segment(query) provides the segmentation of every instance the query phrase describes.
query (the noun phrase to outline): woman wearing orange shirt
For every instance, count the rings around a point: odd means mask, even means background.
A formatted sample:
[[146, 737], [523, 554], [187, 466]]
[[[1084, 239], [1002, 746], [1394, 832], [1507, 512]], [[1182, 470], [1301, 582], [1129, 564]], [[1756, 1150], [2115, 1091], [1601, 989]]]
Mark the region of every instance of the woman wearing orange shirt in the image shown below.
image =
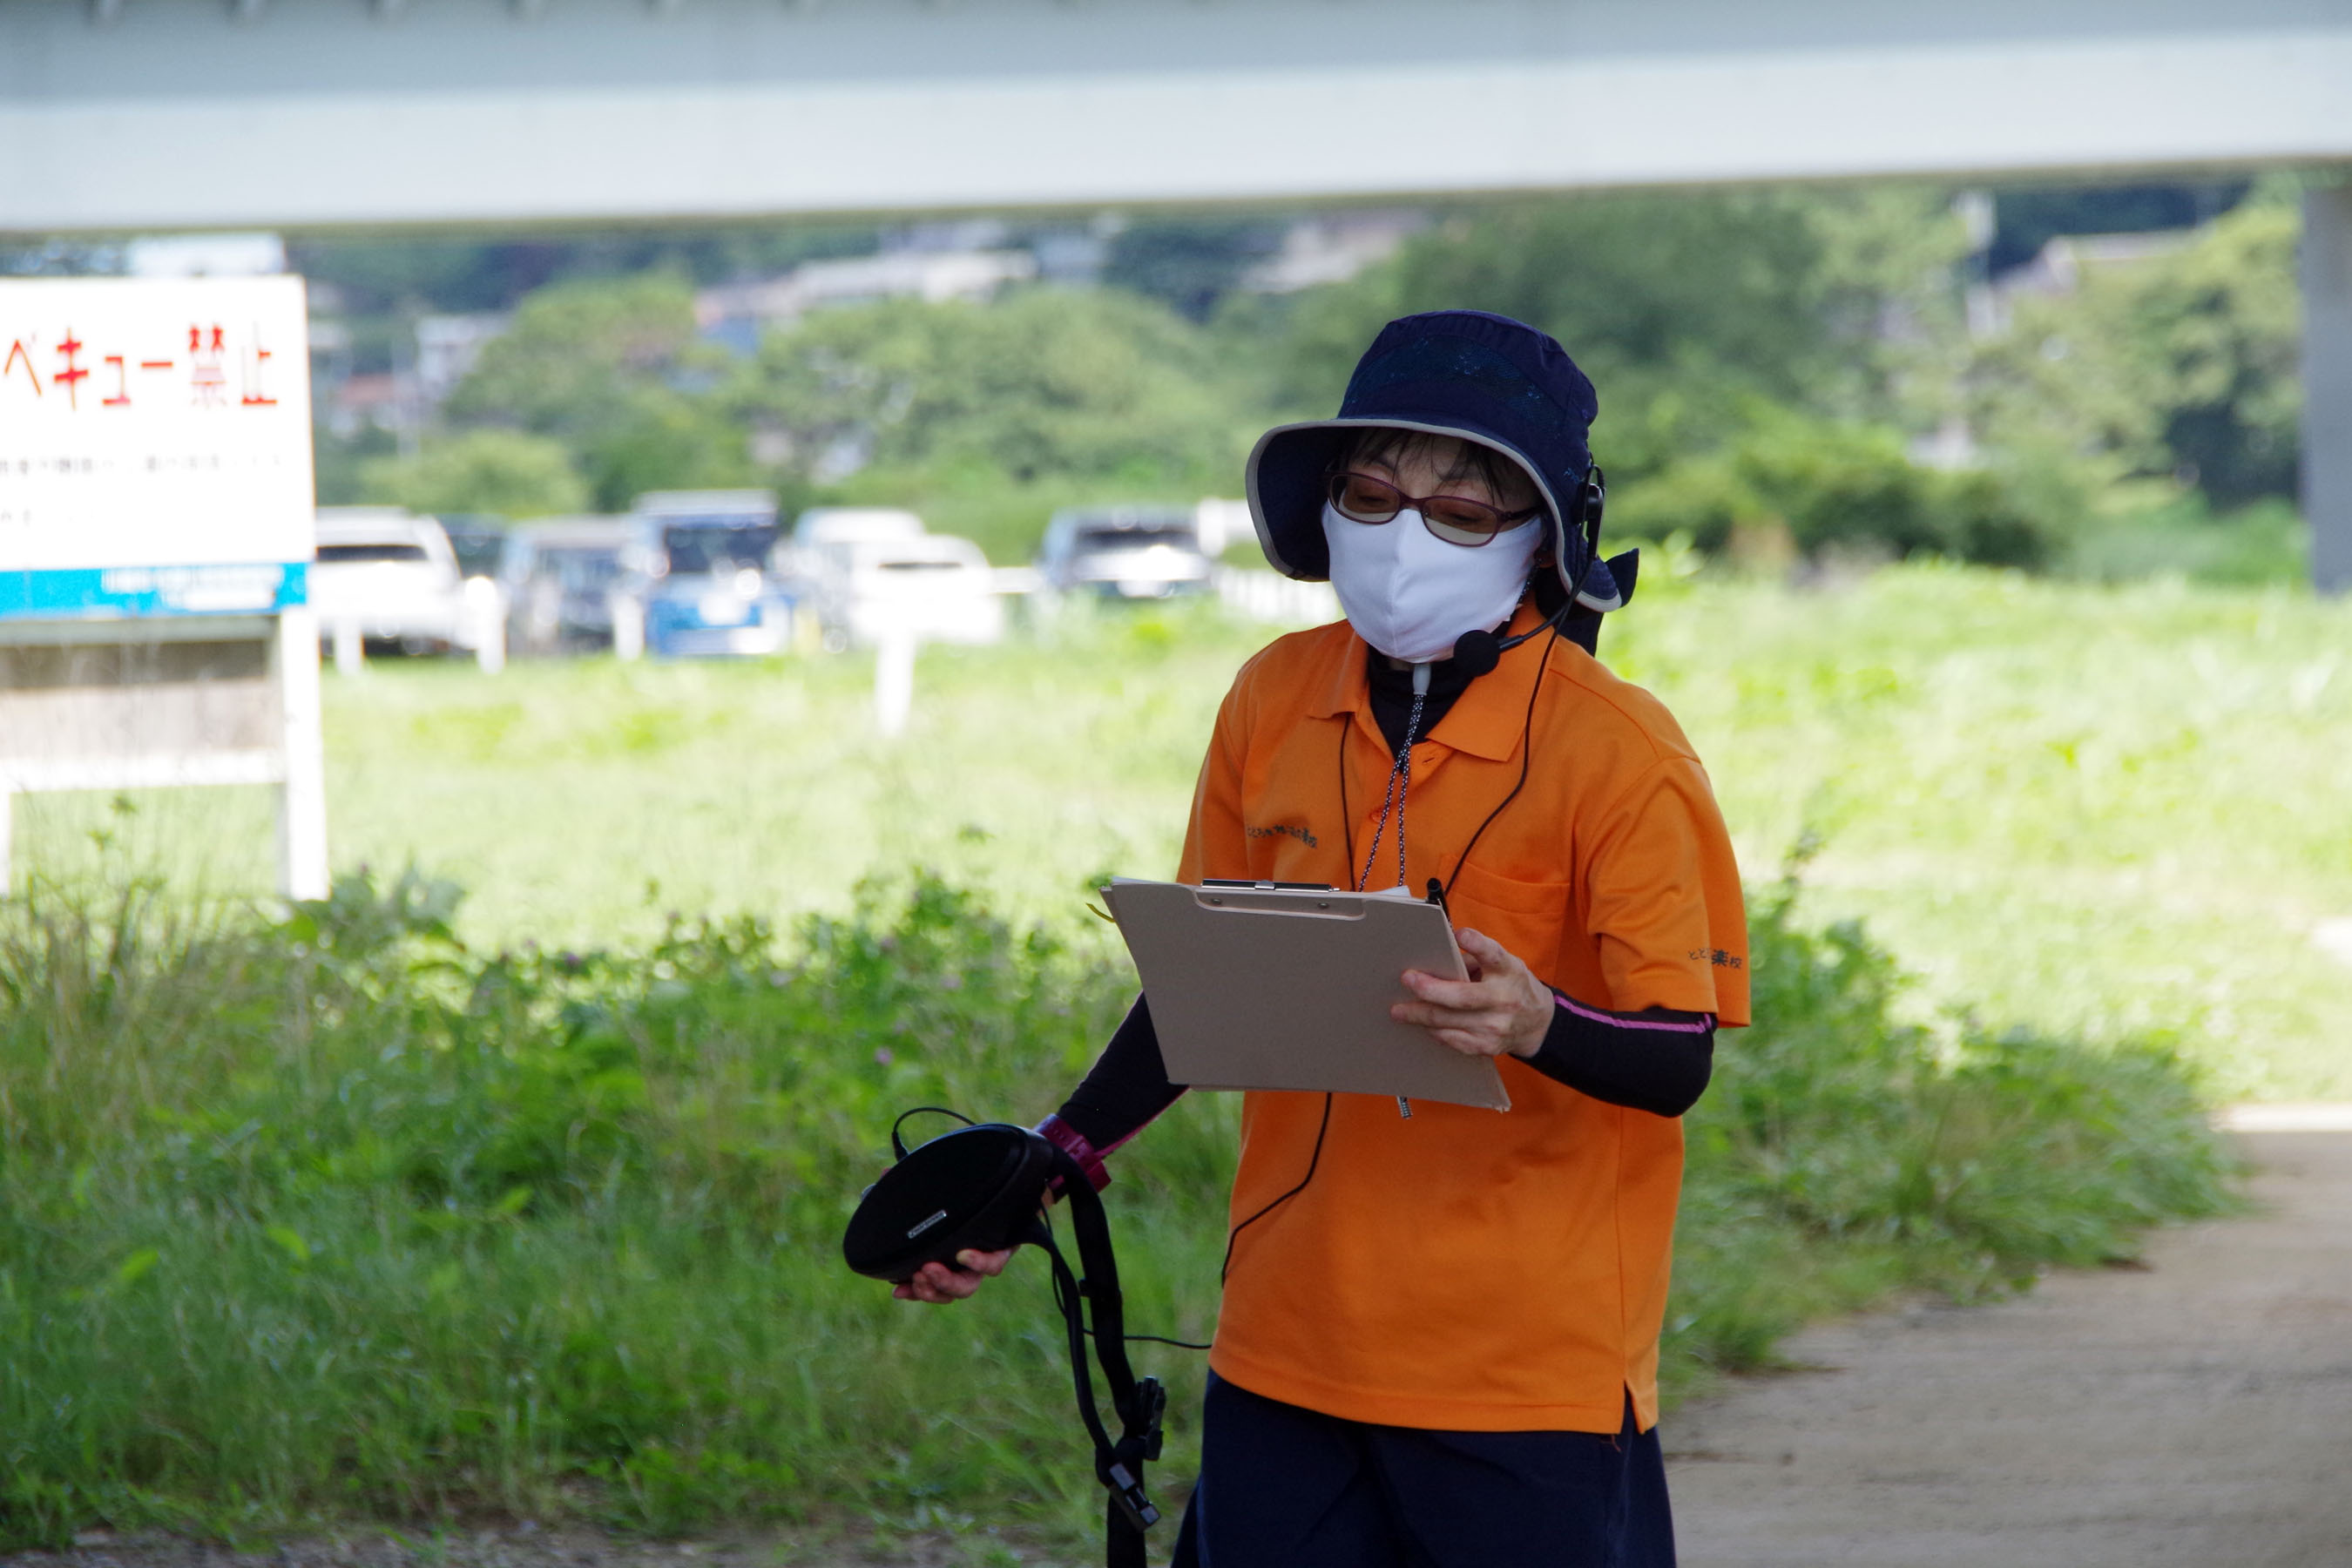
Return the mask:
[[[1747, 1022], [1746, 941], [1737, 868], [1704, 771], [1664, 708], [1591, 657], [1598, 619], [1629, 591], [1596, 556], [1603, 485], [1588, 449], [1594, 389], [1556, 342], [1517, 321], [1449, 310], [1391, 322], [1360, 363], [1337, 417], [1269, 431], [1251, 458], [1248, 493], [1268, 560], [1293, 577], [1331, 580], [1347, 620], [1279, 639], [1244, 665], [1221, 710], [1199, 781], [1179, 876], [1429, 888], [1445, 898], [1472, 979], [1411, 973], [1396, 1014], [1454, 1049], [1498, 1058], [1513, 1103], [1508, 1113], [1355, 1095], [1253, 1092], [1245, 1098], [1223, 1305], [1211, 1361], [1201, 1469], [1176, 1559], [1218, 1568], [1672, 1564], [1672, 1529], [1657, 1440], [1655, 1371], [1683, 1153], [1679, 1119], [1706, 1084], [1715, 1028]], [[1103, 1158], [1173, 1100], [1144, 997], [1044, 1131], [1103, 1184]], [[1003, 1268], [1007, 1255], [968, 1253], [898, 1288], [905, 1299], [952, 1302]]]

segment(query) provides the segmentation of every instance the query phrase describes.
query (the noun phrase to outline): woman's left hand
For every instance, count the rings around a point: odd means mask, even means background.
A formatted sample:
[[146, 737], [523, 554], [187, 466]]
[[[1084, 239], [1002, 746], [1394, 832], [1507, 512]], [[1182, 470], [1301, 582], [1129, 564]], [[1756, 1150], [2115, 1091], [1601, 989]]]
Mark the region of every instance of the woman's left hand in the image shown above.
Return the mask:
[[1439, 1042], [1466, 1055], [1530, 1057], [1539, 1048], [1550, 1026], [1555, 1003], [1553, 993], [1524, 963], [1494, 941], [1469, 928], [1457, 928], [1456, 938], [1473, 978], [1465, 982], [1446, 979], [1420, 971], [1407, 971], [1402, 978], [1417, 1000], [1392, 1005], [1391, 1018], [1425, 1027]]

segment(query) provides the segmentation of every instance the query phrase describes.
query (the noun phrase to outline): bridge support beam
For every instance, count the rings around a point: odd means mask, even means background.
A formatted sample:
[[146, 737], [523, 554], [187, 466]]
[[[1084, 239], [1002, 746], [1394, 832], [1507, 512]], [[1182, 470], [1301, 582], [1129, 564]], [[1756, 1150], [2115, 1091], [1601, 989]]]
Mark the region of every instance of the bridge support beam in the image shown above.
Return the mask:
[[2352, 591], [2352, 180], [2306, 191], [2300, 265], [2305, 321], [2303, 339], [2304, 409], [2301, 426], [2302, 503], [2312, 531], [2312, 573], [2315, 584], [2324, 594]]

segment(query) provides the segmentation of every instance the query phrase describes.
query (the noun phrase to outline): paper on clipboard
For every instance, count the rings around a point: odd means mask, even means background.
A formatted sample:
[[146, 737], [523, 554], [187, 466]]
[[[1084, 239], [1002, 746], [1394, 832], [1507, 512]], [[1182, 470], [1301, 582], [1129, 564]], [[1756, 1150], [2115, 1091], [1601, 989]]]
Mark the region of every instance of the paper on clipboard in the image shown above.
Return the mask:
[[1360, 1092], [1507, 1110], [1510, 1100], [1493, 1060], [1459, 1054], [1388, 1015], [1392, 1003], [1411, 998], [1400, 977], [1408, 968], [1460, 979], [1467, 976], [1444, 910], [1403, 891], [1360, 893], [1268, 883], [1202, 886], [1120, 879], [1102, 890], [1139, 971], [1170, 1079], [1197, 1088]]

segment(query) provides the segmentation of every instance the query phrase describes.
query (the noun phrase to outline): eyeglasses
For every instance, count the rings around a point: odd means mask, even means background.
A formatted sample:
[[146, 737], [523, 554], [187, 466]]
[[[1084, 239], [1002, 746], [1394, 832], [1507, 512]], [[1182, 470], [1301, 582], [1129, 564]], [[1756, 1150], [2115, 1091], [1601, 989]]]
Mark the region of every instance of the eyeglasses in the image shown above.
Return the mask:
[[1465, 548], [1476, 548], [1539, 513], [1540, 507], [1511, 512], [1459, 496], [1412, 497], [1391, 483], [1363, 473], [1345, 469], [1330, 476], [1329, 500], [1338, 512], [1354, 521], [1375, 525], [1387, 523], [1407, 508], [1417, 510], [1430, 533], [1438, 539]]

